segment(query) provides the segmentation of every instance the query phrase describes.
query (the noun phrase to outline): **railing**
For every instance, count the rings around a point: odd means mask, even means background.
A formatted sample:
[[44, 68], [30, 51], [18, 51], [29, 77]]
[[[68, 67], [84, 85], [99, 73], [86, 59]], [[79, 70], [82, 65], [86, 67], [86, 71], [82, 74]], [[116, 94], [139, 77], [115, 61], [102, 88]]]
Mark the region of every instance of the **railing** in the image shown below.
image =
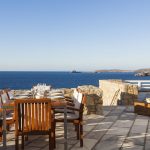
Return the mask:
[[127, 80], [124, 82], [129, 83], [139, 86], [138, 87], [140, 92], [141, 91], [149, 91], [150, 93], [150, 80]]

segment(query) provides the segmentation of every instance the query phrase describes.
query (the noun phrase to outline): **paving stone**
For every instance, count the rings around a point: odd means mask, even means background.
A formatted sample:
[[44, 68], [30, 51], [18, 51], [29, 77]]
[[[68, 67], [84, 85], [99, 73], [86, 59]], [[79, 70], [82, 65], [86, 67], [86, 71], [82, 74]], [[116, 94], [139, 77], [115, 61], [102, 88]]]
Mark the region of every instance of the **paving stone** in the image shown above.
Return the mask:
[[[143, 125], [144, 126], [145, 124], [145, 127], [148, 123], [148, 118], [146, 119], [147, 118], [144, 119], [136, 119], [134, 124], [137, 125]], [[138, 118], [138, 116], [136, 117]]]
[[80, 148], [80, 142], [77, 143], [74, 147], [73, 149], [72, 147], [73, 150], [80, 149], [78, 150], [83, 149], [90, 150], [94, 147], [98, 140], [92, 139], [84, 138], [84, 142], [82, 143], [84, 143], [83, 148]]
[[83, 128], [83, 130], [87, 132], [91, 131], [94, 127], [95, 126], [89, 125], [84, 125]]
[[96, 130], [95, 132], [93, 129], [93, 131], [86, 135], [85, 138], [94, 139], [98, 140], [105, 134], [107, 130], [100, 131]]
[[120, 120], [135, 120], [135, 119], [137, 115], [133, 113], [128, 113], [124, 112], [126, 113], [121, 114], [120, 118], [122, 119]]
[[121, 141], [124, 141], [126, 137], [127, 136], [117, 135], [113, 135], [105, 134], [101, 140], [102, 141], [107, 141], [108, 142], [114, 140], [119, 141], [117, 140]]
[[124, 128], [130, 128], [132, 126], [133, 122], [133, 120], [117, 120], [115, 124], [114, 123], [113, 127]]
[[126, 138], [125, 143], [133, 143], [135, 145], [139, 145], [144, 146], [144, 144], [145, 134], [134, 134], [130, 135], [130, 136]]
[[127, 135], [128, 133], [130, 128], [123, 128], [114, 127], [110, 128], [106, 134], [117, 135]]
[[25, 150], [41, 150], [41, 148], [35, 147], [31, 147], [27, 146], [29, 147], [25, 147]]
[[132, 130], [131, 128], [131, 133], [140, 133], [138, 134], [142, 133], [142, 134], [146, 133], [147, 126], [143, 125], [133, 125]]
[[150, 141], [149, 141], [145, 143], [145, 150], [150, 150]]
[[105, 140], [100, 142], [95, 146], [94, 150], [119, 150], [119, 149], [121, 146], [123, 142], [123, 139], [114, 139], [109, 141]]
[[[124, 147], [123, 146], [122, 150], [143, 150], [145, 148], [142, 146], [136, 145], [132, 145], [134, 146]], [[149, 149], [148, 148], [148, 150], [149, 150]]]
[[105, 121], [111, 122], [115, 122], [117, 120], [118, 116], [114, 115], [116, 116], [107, 116], [105, 119]]
[[32, 147], [36, 147], [41, 148], [47, 145], [48, 143], [49, 145], [49, 142], [43, 141], [32, 141], [34, 142], [30, 141], [32, 143], [28, 144], [28, 145]]

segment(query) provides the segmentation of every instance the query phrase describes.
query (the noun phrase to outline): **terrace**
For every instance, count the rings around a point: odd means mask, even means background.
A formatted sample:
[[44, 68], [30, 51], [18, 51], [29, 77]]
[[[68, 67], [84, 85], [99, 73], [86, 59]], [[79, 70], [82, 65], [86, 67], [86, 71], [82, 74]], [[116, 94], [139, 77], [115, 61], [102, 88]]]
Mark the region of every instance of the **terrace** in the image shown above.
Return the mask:
[[[79, 142], [76, 138], [76, 134], [75, 133], [74, 128], [71, 123], [68, 128], [68, 149], [75, 149], [92, 150], [90, 149], [97, 150], [115, 150], [120, 149], [124, 150], [128, 149], [137, 150], [144, 150], [142, 149], [148, 150], [150, 147], [150, 127], [149, 120], [150, 122], [150, 117], [138, 115], [134, 113], [134, 110], [132, 106], [128, 107], [122, 106], [110, 106], [106, 107], [103, 107], [103, 109], [104, 115], [102, 116], [93, 114], [89, 115], [84, 115], [84, 147], [82, 148], [79, 147]], [[45, 150], [49, 149], [48, 148], [48, 137], [38, 136], [30, 136], [28, 141], [26, 141], [25, 145], [25, 149], [40, 150], [40, 149]], [[56, 141], [56, 150], [60, 150], [64, 149], [63, 138], [63, 128], [62, 124], [58, 124], [57, 127], [56, 136], [57, 134]], [[15, 149], [14, 132], [12, 126], [12, 131], [7, 134], [7, 149], [10, 150]], [[0, 143], [0, 149], [2, 149], [2, 143]]]

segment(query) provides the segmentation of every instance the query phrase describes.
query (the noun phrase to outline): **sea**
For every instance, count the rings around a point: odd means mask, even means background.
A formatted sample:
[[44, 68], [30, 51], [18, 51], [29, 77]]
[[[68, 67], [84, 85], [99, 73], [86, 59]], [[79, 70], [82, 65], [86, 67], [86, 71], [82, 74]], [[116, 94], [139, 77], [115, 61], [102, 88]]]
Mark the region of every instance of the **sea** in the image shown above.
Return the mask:
[[53, 87], [51, 88], [74, 88], [81, 85], [90, 85], [99, 86], [99, 80], [109, 79], [113, 79], [132, 80], [150, 80], [150, 76], [142, 77], [135, 76], [133, 72], [105, 72], [101, 73], [87, 72], [76, 73], [68, 72], [29, 72], [24, 71], [20, 72], [15, 71], [15, 72], [10, 71], [12, 72], [6, 71], [8, 72], [2, 71], [4, 72], [0, 72], [0, 89], [7, 89], [7, 88], [16, 90], [23, 89], [31, 89], [33, 86], [38, 84], [38, 83], [50, 85]]

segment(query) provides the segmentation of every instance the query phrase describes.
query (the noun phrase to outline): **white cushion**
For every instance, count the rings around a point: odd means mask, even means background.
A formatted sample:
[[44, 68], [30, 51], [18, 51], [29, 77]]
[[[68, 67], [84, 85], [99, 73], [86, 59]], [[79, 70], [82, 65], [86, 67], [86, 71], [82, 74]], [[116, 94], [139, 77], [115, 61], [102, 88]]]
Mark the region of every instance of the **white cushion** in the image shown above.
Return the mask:
[[4, 92], [1, 96], [2, 102], [4, 103], [8, 103], [9, 101], [8, 95], [5, 93]]
[[12, 91], [8, 91], [9, 99], [12, 99], [10, 100], [14, 99], [14, 93], [13, 95]]
[[73, 97], [71, 98], [75, 101], [74, 102], [78, 99], [78, 94], [79, 94], [77, 90], [75, 89], [73, 93]]
[[[71, 113], [67, 113], [67, 119], [78, 119], [80, 117], [78, 115]], [[64, 119], [64, 114], [60, 113], [59, 114], [55, 114], [55, 118], [58, 119]]]
[[63, 93], [51, 93], [50, 96], [63, 96]]
[[[55, 112], [60, 113], [64, 113], [64, 109], [55, 109]], [[74, 113], [74, 111], [69, 109], [67, 109], [67, 113]]]
[[30, 97], [26, 95], [18, 95], [20, 96], [16, 96], [15, 99], [25, 99]]
[[66, 97], [62, 96], [49, 96], [46, 98], [57, 99], [64, 99]]
[[80, 107], [81, 101], [82, 103], [82, 98], [83, 94], [82, 93], [78, 93], [78, 97], [77, 100], [74, 101], [75, 107], [75, 108], [79, 109]]
[[[75, 108], [80, 109], [81, 104], [83, 96], [83, 94], [82, 93], [78, 93], [78, 98], [75, 102]], [[74, 112], [76, 113], [74, 114], [79, 115], [79, 112], [77, 111]]]
[[62, 93], [63, 95], [63, 91], [62, 91], [58, 89], [59, 90], [55, 89], [57, 90], [52, 90], [49, 92], [50, 94], [55, 93]]

